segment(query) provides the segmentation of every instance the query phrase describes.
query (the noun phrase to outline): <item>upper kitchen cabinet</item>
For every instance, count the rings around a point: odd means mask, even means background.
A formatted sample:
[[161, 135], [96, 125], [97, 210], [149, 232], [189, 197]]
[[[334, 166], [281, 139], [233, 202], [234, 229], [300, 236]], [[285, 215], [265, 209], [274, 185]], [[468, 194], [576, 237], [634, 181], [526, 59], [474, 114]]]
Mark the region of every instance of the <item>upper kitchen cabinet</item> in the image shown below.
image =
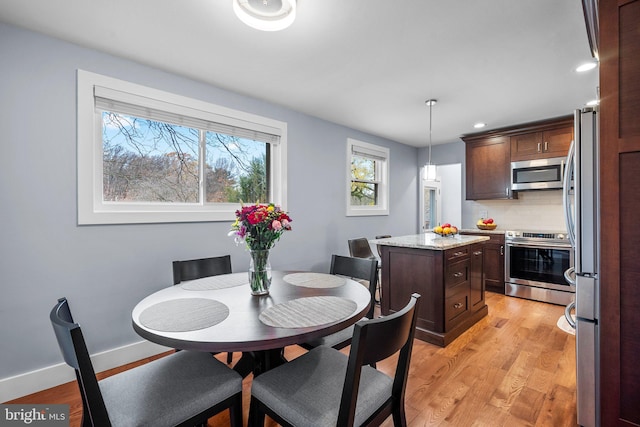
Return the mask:
[[567, 155], [573, 136], [573, 125], [572, 121], [562, 121], [539, 125], [541, 129], [537, 131], [524, 133], [511, 136], [511, 161], [519, 161], [532, 160], [544, 158], [563, 157]]
[[501, 199], [517, 199], [517, 192], [511, 191], [511, 162], [544, 158], [563, 157], [567, 155], [573, 136], [573, 115], [572, 115], [512, 126], [481, 133], [465, 135], [460, 138], [466, 143], [466, 200]]
[[465, 141], [466, 173], [466, 200], [507, 199], [513, 197], [510, 181], [510, 138], [505, 136], [472, 136], [461, 138]]

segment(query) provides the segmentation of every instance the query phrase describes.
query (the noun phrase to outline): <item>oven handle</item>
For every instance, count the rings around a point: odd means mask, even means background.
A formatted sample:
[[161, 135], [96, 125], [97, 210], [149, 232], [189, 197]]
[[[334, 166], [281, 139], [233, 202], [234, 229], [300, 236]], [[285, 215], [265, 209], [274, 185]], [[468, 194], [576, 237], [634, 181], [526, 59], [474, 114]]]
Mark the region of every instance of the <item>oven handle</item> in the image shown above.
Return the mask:
[[533, 243], [511, 242], [506, 242], [507, 247], [508, 246], [521, 247], [537, 249], [566, 249], [570, 251], [571, 247], [570, 245], [550, 243], [539, 244]]

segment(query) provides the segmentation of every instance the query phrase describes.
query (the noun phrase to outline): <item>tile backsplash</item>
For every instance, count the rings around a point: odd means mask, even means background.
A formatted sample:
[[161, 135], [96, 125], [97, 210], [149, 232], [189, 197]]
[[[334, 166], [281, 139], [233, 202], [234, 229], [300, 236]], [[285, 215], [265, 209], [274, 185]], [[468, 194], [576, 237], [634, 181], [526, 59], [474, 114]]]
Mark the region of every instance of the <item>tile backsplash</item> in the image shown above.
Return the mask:
[[566, 230], [564, 219], [562, 194], [562, 190], [547, 190], [543, 191], [529, 191], [519, 192], [518, 199], [510, 200], [463, 201], [462, 224], [463, 228], [474, 228], [477, 221], [484, 212], [498, 224], [498, 228], [503, 230], [512, 229], [519, 230], [562, 231]]

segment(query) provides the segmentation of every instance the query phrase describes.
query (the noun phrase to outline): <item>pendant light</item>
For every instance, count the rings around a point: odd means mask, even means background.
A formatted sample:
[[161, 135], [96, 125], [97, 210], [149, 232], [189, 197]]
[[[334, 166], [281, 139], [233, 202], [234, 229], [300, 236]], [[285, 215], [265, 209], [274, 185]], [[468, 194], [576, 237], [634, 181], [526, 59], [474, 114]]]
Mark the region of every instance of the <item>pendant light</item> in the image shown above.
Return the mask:
[[428, 99], [425, 103], [429, 108], [429, 142], [428, 163], [424, 169], [425, 179], [431, 181], [436, 181], [436, 165], [431, 163], [432, 137], [432, 107], [437, 103], [437, 99]]
[[241, 21], [251, 27], [263, 31], [277, 31], [282, 30], [288, 27], [294, 22], [296, 15], [296, 0], [232, 0], [234, 12]]

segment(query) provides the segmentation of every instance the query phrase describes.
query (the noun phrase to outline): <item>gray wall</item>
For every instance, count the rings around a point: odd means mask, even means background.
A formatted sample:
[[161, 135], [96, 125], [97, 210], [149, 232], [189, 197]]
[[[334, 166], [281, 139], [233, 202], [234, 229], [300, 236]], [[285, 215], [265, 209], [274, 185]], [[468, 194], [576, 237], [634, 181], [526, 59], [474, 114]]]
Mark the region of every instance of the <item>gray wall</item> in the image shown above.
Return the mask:
[[[274, 105], [111, 56], [0, 23], [0, 121], [2, 152], [0, 156], [0, 204], [2, 295], [0, 299], [0, 315], [2, 350], [0, 354], [0, 379], [60, 363], [61, 359], [48, 318], [49, 311], [58, 297], [67, 296], [77, 321], [82, 324], [90, 352], [96, 353], [142, 340], [132, 331], [130, 313], [135, 304], [146, 295], [171, 284], [171, 261], [231, 253], [234, 271], [246, 270], [249, 260], [243, 247], [237, 247], [227, 234], [230, 223], [209, 223], [78, 226], [76, 220], [76, 72], [78, 68], [288, 122], [288, 209], [293, 219], [293, 231], [285, 235], [273, 250], [272, 263], [274, 269], [305, 269], [327, 272], [331, 253], [348, 254], [346, 239], [379, 234], [412, 234], [417, 222], [417, 149], [369, 135]], [[391, 163], [390, 216], [349, 218], [345, 216], [345, 171], [346, 141], [348, 137], [389, 147]]]

